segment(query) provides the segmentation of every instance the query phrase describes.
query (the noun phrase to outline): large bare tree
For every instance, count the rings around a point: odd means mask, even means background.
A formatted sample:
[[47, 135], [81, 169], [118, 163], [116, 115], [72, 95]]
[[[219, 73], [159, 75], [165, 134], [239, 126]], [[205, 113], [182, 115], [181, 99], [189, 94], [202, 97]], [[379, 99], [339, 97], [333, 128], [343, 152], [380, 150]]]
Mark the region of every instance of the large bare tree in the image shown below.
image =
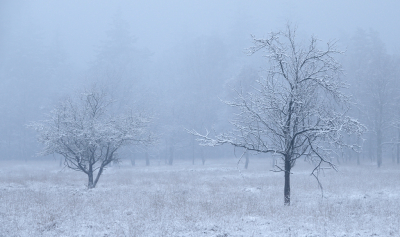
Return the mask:
[[65, 159], [65, 165], [70, 168], [85, 173], [88, 177], [88, 188], [90, 189], [95, 187], [106, 166], [114, 161], [118, 161], [117, 151], [121, 146], [128, 145], [150, 145], [155, 141], [154, 137], [149, 130], [150, 117], [142, 114], [125, 113], [124, 115], [113, 115], [110, 110], [112, 102], [107, 94], [101, 89], [95, 87], [94, 88], [81, 94], [76, 98], [68, 98], [61, 102], [49, 115], [47, 119], [39, 122], [32, 123], [31, 125], [39, 134], [39, 141], [45, 145], [41, 154], [46, 155], [56, 153], [62, 155]]
[[346, 146], [356, 150], [357, 145], [345, 144], [342, 139], [343, 133], [347, 133], [360, 135], [366, 129], [356, 120], [346, 116], [348, 97], [340, 91], [346, 85], [340, 80], [341, 66], [334, 58], [336, 54], [340, 53], [335, 47], [335, 43], [328, 43], [325, 49], [320, 49], [317, 44], [318, 40], [312, 36], [307, 44], [300, 44], [296, 38], [296, 30], [288, 25], [285, 31], [272, 32], [267, 39], [260, 39], [253, 37], [254, 46], [250, 48], [250, 55], [262, 50], [266, 52], [265, 56], [269, 61], [269, 69], [265, 77], [257, 81], [258, 85], [253, 92], [244, 93], [238, 90], [236, 100], [226, 103], [237, 109], [236, 118], [231, 121], [233, 128], [232, 132], [221, 133], [211, 137], [208, 131], [203, 135], [194, 130], [189, 131], [196, 136], [201, 145], [214, 146], [229, 144], [254, 152], [281, 154], [282, 162], [277, 164], [274, 171], [283, 172], [285, 180], [284, 187], [284, 205], [290, 205], [290, 176], [292, 168], [300, 157], [308, 158], [315, 166], [311, 172], [316, 178], [319, 184], [318, 171], [325, 165], [334, 169], [335, 166], [331, 161], [337, 149]]

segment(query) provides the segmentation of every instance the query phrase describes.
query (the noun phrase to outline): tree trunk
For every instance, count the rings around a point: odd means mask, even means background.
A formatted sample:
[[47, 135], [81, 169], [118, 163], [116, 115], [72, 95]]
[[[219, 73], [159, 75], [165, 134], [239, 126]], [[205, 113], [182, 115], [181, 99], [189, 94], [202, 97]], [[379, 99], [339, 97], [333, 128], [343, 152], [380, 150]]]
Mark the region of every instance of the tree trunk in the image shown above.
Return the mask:
[[246, 151], [245, 156], [246, 159], [245, 164], [245, 169], [249, 168], [248, 167], [249, 162], [249, 158], [248, 151]]
[[396, 159], [395, 154], [395, 148], [396, 147], [392, 146], [391, 149], [392, 163], [395, 163]]
[[193, 134], [192, 139], [192, 165], [196, 164], [195, 163], [195, 154], [194, 156], [195, 148], [195, 138]]
[[205, 163], [204, 151], [202, 147], [201, 149], [200, 152], [201, 150], [201, 155], [202, 165], [206, 164]]
[[398, 134], [397, 149], [397, 164], [400, 164], [400, 128], [398, 128]]
[[274, 169], [276, 164], [276, 158], [273, 154], [272, 156], [272, 169]]
[[378, 168], [381, 167], [382, 163], [382, 132], [380, 128], [377, 132], [377, 145], [376, 143], [377, 147], [377, 162]]
[[119, 161], [116, 159], [114, 159], [111, 163], [110, 161], [110, 165], [112, 162], [112, 166], [117, 166], [115, 165], [119, 166]]
[[368, 148], [368, 154], [371, 162], [374, 161], [375, 157], [374, 154], [374, 150], [375, 148], [373, 142], [374, 144], [373, 140], [374, 142], [374, 138], [372, 134], [369, 135]]
[[102, 173], [105, 166], [105, 165], [102, 164], [98, 172], [95, 180], [93, 184], [93, 188], [95, 188], [97, 184]]
[[[358, 165], [360, 165], [360, 152], [356, 152], [357, 164]], [[359, 139], [360, 140], [361, 139], [357, 138], [357, 145], [361, 144], [360, 143]]]
[[285, 176], [284, 193], [284, 205], [286, 206], [290, 206], [290, 172], [291, 168], [290, 159], [289, 157], [285, 157]]
[[146, 161], [146, 166], [149, 166], [150, 164], [150, 162], [149, 157], [147, 151], [145, 155]]
[[397, 144], [397, 164], [400, 164], [400, 144]]
[[339, 155], [336, 156], [337, 164], [341, 165], [339, 164], [341, 164]]
[[135, 166], [135, 158], [131, 158], [131, 165], [134, 166]]
[[89, 165], [89, 169], [87, 173], [88, 177], [88, 189], [90, 189], [95, 188], [98, 181], [104, 169], [104, 167], [110, 163], [112, 162], [110, 162], [108, 163], [102, 164], [96, 176], [96, 178], [94, 181], [93, 176], [94, 172], [93, 171], [93, 167], [90, 163]]
[[90, 169], [88, 172], [88, 189], [91, 189], [95, 187], [93, 180], [93, 172], [91, 168]]
[[169, 148], [170, 151], [168, 163], [169, 165], [173, 165], [173, 155], [174, 149], [173, 151], [173, 146], [170, 146], [170, 150]]

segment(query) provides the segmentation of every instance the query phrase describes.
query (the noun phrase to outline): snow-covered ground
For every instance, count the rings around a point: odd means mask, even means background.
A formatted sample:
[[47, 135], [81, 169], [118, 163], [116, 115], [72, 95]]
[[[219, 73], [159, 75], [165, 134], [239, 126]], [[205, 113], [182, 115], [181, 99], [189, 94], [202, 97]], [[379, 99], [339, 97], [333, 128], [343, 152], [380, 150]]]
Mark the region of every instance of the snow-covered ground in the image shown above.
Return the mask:
[[378, 170], [375, 165], [366, 162], [360, 166], [345, 164], [339, 165], [339, 172], [327, 170], [320, 178], [325, 190], [323, 198], [315, 180], [309, 174], [311, 170], [308, 164], [301, 162], [293, 169], [292, 182], [292, 203], [290, 207], [283, 206], [283, 174], [270, 172], [272, 162], [255, 157], [250, 160], [249, 170], [244, 170], [240, 164], [240, 172], [236, 165], [237, 159], [221, 160], [207, 160], [206, 165], [192, 165], [188, 162], [177, 160], [173, 166], [153, 164], [147, 168], [138, 161], [138, 166], [132, 168], [128, 162], [110, 168], [104, 173], [95, 189], [88, 191], [85, 187], [87, 179], [82, 173], [60, 168], [56, 160], [45, 161], [14, 162], [0, 161], [0, 236], [198, 236], [400, 236], [400, 166], [388, 164]]

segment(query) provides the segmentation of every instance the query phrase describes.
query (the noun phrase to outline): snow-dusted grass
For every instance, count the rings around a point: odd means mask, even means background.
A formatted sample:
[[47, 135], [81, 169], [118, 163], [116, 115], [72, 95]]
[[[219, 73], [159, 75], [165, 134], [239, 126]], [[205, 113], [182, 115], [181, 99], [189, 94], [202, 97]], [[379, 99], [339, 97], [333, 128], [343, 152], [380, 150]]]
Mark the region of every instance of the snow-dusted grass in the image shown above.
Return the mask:
[[57, 161], [0, 162], [0, 236], [255, 236], [400, 236], [400, 167], [396, 165], [387, 165], [379, 169], [372, 165], [364, 164], [360, 166], [345, 164], [339, 167], [340, 172], [326, 171], [321, 180], [324, 187], [324, 198], [322, 198], [316, 182], [310, 175], [310, 166], [302, 161], [293, 169], [292, 182], [292, 205], [288, 207], [283, 206], [283, 174], [270, 172], [271, 161], [253, 157], [248, 170], [237, 171], [236, 159], [207, 161], [205, 166], [192, 164], [177, 160], [173, 166], [159, 165], [130, 167], [127, 162], [107, 169], [94, 190], [84, 188], [88, 178], [79, 172], [59, 168]]

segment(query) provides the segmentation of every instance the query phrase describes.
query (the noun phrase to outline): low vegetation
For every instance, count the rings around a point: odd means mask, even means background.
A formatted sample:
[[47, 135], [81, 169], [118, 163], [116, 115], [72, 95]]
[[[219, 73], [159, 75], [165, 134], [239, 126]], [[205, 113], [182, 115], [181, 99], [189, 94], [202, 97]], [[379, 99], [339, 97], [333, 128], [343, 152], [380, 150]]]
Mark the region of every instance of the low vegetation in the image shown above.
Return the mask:
[[237, 159], [209, 160], [206, 165], [192, 165], [190, 161], [177, 160], [174, 166], [160, 165], [146, 166], [138, 161], [136, 167], [130, 166], [129, 161], [125, 161], [118, 166], [111, 167], [104, 172], [105, 179], [94, 189], [85, 189], [86, 179], [84, 174], [64, 168], [59, 168], [57, 161], [2, 161], [0, 167], [0, 236], [400, 236], [400, 203], [399, 166], [384, 166], [377, 171], [375, 164], [364, 161], [361, 165], [343, 164], [339, 167], [339, 172], [325, 170], [320, 179], [324, 187], [323, 199], [318, 185], [309, 172], [311, 165], [301, 161], [293, 168], [292, 201], [290, 208], [283, 206], [281, 191], [283, 184], [282, 173], [266, 172], [272, 168], [271, 160], [253, 157], [247, 170], [243, 168], [244, 164], [237, 165]]

